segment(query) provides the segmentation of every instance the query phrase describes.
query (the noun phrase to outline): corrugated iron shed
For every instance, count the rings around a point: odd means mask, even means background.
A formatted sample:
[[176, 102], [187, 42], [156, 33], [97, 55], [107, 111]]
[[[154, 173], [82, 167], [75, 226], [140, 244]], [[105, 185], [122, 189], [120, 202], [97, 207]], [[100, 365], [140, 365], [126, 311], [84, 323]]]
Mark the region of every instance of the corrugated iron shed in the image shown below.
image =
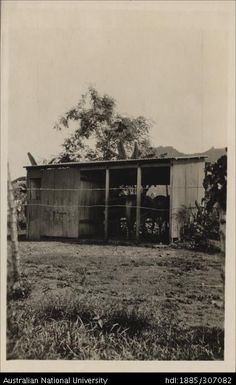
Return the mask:
[[[157, 242], [162, 239], [155, 236], [163, 224], [168, 241], [179, 238], [181, 225], [178, 218], [178, 212], [183, 205], [189, 208], [195, 206], [195, 201], [201, 202], [204, 195], [203, 181], [204, 177], [205, 156], [198, 155], [173, 158], [137, 159], [90, 161], [36, 165], [27, 166], [28, 202], [27, 211], [28, 239], [39, 239], [45, 237], [78, 238], [86, 237], [108, 239], [119, 235], [122, 229], [122, 222], [126, 227], [126, 236], [137, 241], [146, 235], [148, 221], [152, 224], [154, 235], [152, 240]], [[145, 192], [151, 186], [162, 186], [158, 191], [164, 191], [163, 186], [167, 186], [167, 195], [159, 198], [155, 196], [152, 202]], [[134, 186], [136, 193], [123, 196], [121, 192], [128, 186]]]

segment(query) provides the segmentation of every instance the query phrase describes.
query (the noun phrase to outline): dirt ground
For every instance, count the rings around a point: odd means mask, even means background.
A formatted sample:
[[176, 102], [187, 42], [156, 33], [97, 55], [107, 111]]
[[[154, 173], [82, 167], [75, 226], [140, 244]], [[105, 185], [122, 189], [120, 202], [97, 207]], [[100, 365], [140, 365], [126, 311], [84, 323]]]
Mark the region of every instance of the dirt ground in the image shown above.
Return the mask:
[[164, 308], [172, 310], [180, 323], [186, 326], [206, 326], [224, 328], [224, 287], [222, 278], [223, 258], [219, 253], [211, 254], [167, 247], [151, 248], [132, 246], [91, 245], [76, 244], [61, 242], [20, 242], [19, 246], [23, 273], [31, 283], [32, 292], [26, 300], [29, 304], [42, 299], [50, 295], [70, 295], [75, 292], [91, 295], [102, 303], [108, 301], [142, 309], [149, 309], [157, 314]]

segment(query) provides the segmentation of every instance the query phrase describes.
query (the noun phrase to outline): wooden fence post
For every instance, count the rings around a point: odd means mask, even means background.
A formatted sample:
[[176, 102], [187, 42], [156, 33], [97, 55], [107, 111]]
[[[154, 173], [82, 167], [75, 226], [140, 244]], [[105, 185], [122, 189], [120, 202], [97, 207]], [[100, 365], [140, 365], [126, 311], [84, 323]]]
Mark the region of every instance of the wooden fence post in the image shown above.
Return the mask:
[[12, 265], [13, 279], [14, 283], [18, 282], [20, 279], [20, 261], [18, 245], [18, 240], [17, 221], [16, 208], [14, 194], [13, 187], [11, 181], [9, 165], [8, 163], [8, 197], [9, 217], [10, 233], [11, 237], [11, 241], [12, 261]]
[[141, 217], [141, 212], [140, 214], [141, 208], [140, 210], [141, 202], [141, 193], [142, 183], [141, 178], [142, 180], [142, 173], [141, 168], [142, 167], [138, 166], [137, 171], [137, 177], [136, 200], [136, 239], [137, 243], [139, 241], [139, 237]]
[[110, 180], [109, 168], [106, 169], [105, 190], [105, 216], [104, 229], [105, 241], [109, 240], [108, 239], [108, 233], [109, 215], [109, 193], [110, 185], [109, 178]]
[[219, 220], [220, 224], [219, 228], [220, 236], [220, 249], [223, 254], [225, 254], [225, 250], [226, 234], [226, 211], [219, 207]]

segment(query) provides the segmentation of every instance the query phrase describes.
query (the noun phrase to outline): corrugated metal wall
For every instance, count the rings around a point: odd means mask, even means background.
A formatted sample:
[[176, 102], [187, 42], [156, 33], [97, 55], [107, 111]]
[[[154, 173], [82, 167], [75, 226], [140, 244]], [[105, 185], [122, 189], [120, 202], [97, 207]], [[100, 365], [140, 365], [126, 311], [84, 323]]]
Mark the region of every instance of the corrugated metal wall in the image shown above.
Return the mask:
[[[60, 237], [77, 238], [79, 231], [78, 218], [79, 212], [78, 208], [79, 202], [79, 196], [78, 189], [80, 185], [80, 173], [79, 169], [71, 168], [65, 169], [48, 169], [42, 170], [38, 176], [41, 177], [41, 196], [39, 201], [33, 201], [29, 199], [28, 212], [28, 235], [29, 239], [38, 239], [42, 236], [53, 237]], [[28, 173], [28, 179], [35, 178], [35, 172], [30, 170]]]
[[[79, 195], [77, 190], [80, 185], [80, 170], [73, 168], [66, 169], [58, 169], [44, 170], [42, 177], [42, 194], [41, 198], [42, 206], [42, 221], [41, 236], [77, 238], [79, 233], [78, 222], [78, 213]], [[47, 188], [53, 190], [46, 190]]]
[[36, 240], [40, 238], [41, 220], [41, 207], [38, 205], [42, 202], [39, 198], [41, 193], [37, 194], [37, 199], [34, 199], [36, 194], [32, 194], [32, 189], [34, 184], [32, 183], [31, 179], [39, 179], [41, 183], [42, 171], [40, 170], [30, 170], [27, 174], [27, 204], [28, 202], [27, 209], [27, 235], [28, 239], [32, 240]]
[[171, 168], [171, 188], [170, 211], [171, 239], [179, 238], [180, 232], [180, 224], [178, 218], [178, 212], [183, 206], [190, 207], [195, 207], [195, 203], [196, 199], [200, 204], [204, 195], [204, 191], [203, 184], [205, 164], [204, 160], [173, 160], [173, 164]]

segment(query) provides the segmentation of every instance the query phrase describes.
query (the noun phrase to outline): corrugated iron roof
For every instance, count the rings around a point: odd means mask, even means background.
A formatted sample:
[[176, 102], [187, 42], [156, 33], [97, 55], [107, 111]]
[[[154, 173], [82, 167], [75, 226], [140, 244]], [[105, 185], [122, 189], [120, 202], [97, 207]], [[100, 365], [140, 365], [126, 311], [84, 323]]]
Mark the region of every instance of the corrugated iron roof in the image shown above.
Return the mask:
[[90, 161], [74, 162], [70, 162], [53, 164], [49, 164], [33, 165], [25, 166], [23, 167], [27, 169], [44, 168], [53, 168], [74, 167], [99, 166], [130, 164], [130, 165], [134, 164], [163, 163], [170, 162], [173, 160], [180, 160], [203, 159], [207, 158], [207, 156], [199, 154], [200, 155], [188, 156], [173, 157], [163, 158], [148, 158], [130, 159], [112, 160]]

